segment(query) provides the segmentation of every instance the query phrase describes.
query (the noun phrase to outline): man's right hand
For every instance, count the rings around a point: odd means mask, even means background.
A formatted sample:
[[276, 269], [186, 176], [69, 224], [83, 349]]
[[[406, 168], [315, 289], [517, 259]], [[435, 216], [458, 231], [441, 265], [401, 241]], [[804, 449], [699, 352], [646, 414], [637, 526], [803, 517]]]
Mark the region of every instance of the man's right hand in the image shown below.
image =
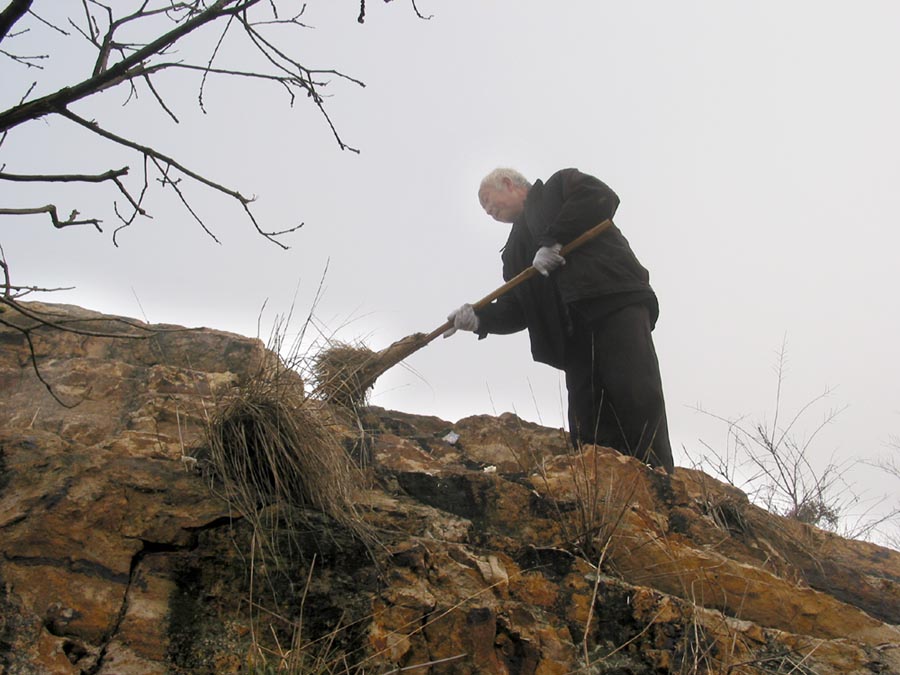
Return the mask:
[[471, 304], [466, 303], [459, 308], [450, 313], [447, 318], [454, 325], [443, 334], [444, 339], [449, 337], [457, 332], [457, 330], [462, 330], [472, 332], [477, 332], [479, 325], [479, 320]]

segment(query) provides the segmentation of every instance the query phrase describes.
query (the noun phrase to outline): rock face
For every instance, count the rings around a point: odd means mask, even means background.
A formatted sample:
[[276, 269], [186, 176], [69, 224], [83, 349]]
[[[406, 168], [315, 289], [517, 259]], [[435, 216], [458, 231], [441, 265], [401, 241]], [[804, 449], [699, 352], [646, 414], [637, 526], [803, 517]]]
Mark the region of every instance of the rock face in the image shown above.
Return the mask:
[[[323, 423], [365, 467], [367, 478], [357, 495], [366, 537], [313, 510], [305, 514], [306, 529], [284, 546], [265, 547], [250, 526], [202, 475], [206, 421], [218, 402], [273, 358], [259, 341], [220, 332], [128, 323], [70, 306], [27, 304], [24, 309], [91, 333], [140, 335], [119, 339], [59, 331], [8, 309], [0, 318], [31, 332], [0, 327], [0, 674], [230, 673], [235, 672], [499, 674], [630, 673], [735, 673], [900, 674], [900, 553], [770, 515], [750, 504], [745, 495], [697, 471], [679, 469], [671, 478], [609, 449], [590, 447], [577, 454], [567, 449], [563, 432], [533, 425], [508, 414], [449, 421], [373, 408], [323, 417]], [[40, 379], [31, 364], [33, 347]]]

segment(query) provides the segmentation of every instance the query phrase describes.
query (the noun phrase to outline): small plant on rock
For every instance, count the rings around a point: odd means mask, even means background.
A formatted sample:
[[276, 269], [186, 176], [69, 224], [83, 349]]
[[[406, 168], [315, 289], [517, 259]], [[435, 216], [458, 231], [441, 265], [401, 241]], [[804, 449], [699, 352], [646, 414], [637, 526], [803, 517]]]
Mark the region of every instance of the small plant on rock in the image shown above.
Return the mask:
[[771, 422], [743, 417], [729, 418], [698, 408], [702, 412], [728, 425], [725, 452], [717, 451], [701, 440], [707, 451], [696, 464], [703, 469], [746, 492], [751, 499], [771, 512], [802, 522], [827, 529], [836, 530], [842, 515], [849, 505], [858, 501], [858, 497], [843, 477], [854, 462], [829, 462], [821, 470], [811, 463], [812, 447], [821, 431], [831, 424], [844, 408], [826, 410], [811, 432], [803, 437], [799, 430], [800, 422], [833, 393], [828, 389], [811, 399], [790, 417], [785, 418], [782, 398], [786, 369], [786, 344], [782, 343], [776, 359], [776, 385], [774, 415]]

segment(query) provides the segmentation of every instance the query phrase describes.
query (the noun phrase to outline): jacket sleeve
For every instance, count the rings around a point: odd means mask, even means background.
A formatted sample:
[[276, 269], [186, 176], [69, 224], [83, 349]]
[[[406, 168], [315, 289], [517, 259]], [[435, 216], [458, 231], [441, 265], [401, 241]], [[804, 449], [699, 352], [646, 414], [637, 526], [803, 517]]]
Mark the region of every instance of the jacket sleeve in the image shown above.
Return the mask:
[[526, 329], [526, 321], [524, 312], [513, 294], [508, 294], [499, 298], [485, 307], [476, 311], [479, 321], [479, 327], [477, 333], [479, 339], [483, 339], [489, 334], [510, 334]]
[[614, 216], [619, 204], [619, 198], [612, 189], [598, 179], [574, 169], [565, 169], [556, 174], [548, 180], [548, 188], [554, 180], [559, 181], [559, 186], [553, 186], [561, 191], [562, 204], [561, 208], [544, 233], [538, 237], [538, 245], [547, 246], [557, 243], [567, 244], [592, 227]]

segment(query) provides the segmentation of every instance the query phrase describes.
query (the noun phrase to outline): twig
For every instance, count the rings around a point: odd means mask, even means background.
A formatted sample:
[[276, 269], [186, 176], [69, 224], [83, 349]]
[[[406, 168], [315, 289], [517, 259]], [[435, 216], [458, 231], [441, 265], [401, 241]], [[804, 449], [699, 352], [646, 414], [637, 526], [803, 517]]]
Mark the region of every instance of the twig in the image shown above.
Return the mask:
[[25, 56], [14, 54], [5, 50], [0, 49], [0, 54], [1, 54], [20, 64], [30, 68], [36, 68], [43, 71], [43, 66], [34, 62], [48, 59], [50, 55], [44, 54], [29, 56]]
[[110, 170], [101, 174], [61, 174], [57, 175], [45, 174], [12, 174], [4, 172], [0, 172], [0, 180], [7, 180], [15, 182], [86, 182], [97, 183], [109, 180], [114, 181], [118, 178], [128, 174], [129, 169], [127, 166], [120, 169], [114, 170]]
[[95, 218], [78, 220], [79, 211], [73, 210], [67, 219], [63, 220], [59, 218], [56, 205], [49, 204], [41, 207], [23, 208], [0, 208], [0, 215], [31, 215], [43, 213], [48, 213], [55, 228], [60, 229], [71, 226], [88, 224], [92, 225], [100, 232], [102, 232], [100, 225], [101, 220]]
[[5, 252], [3, 251], [2, 244], [0, 244], [0, 269], [2, 269], [4, 277], [4, 297], [12, 297], [12, 288], [8, 265], [5, 258]]
[[69, 36], [69, 33], [57, 26], [51, 22], [46, 20], [39, 15], [33, 10], [29, 10], [29, 14], [41, 23], [64, 36]]
[[71, 404], [64, 401], [55, 393], [52, 387], [44, 378], [37, 364], [37, 357], [31, 335], [31, 331], [20, 327], [1, 318], [0, 319], [0, 324], [18, 331], [24, 336], [29, 349], [30, 358], [29, 358], [33, 371], [37, 378], [46, 389], [52, 398], [62, 406], [68, 409], [72, 409], [81, 403], [81, 400]]

